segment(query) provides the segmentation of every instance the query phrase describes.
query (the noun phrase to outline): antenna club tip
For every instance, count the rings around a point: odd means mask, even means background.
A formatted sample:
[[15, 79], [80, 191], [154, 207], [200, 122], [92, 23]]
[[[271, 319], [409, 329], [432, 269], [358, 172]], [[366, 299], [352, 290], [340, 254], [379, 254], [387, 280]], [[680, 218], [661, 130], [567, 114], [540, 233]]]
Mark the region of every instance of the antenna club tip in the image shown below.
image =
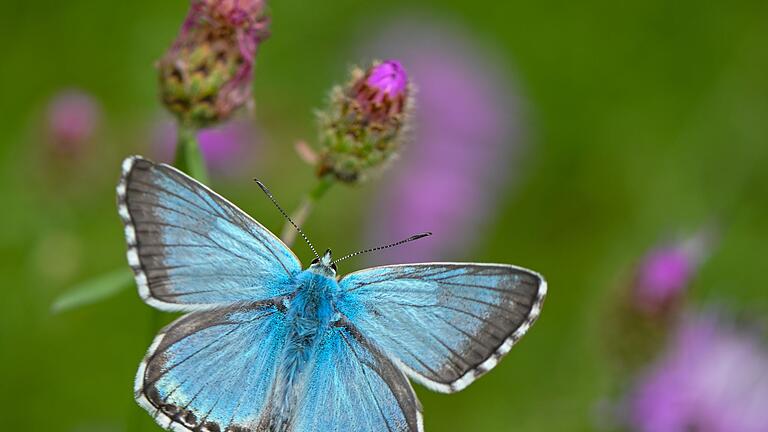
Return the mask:
[[408, 241], [416, 240], [419, 239], [430, 236], [434, 233], [430, 232], [425, 232], [423, 233], [417, 234], [409, 238]]
[[270, 197], [272, 197], [272, 195], [271, 193], [264, 183], [259, 180], [260, 179], [255, 178], [253, 179], [262, 190]]

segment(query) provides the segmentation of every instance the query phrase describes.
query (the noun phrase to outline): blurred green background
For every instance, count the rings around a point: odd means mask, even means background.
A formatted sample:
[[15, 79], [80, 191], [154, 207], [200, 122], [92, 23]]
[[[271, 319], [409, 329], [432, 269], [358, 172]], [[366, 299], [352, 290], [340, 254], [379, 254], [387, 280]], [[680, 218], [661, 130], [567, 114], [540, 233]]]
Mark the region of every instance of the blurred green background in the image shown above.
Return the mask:
[[[441, 396], [418, 387], [428, 431], [574, 431], [595, 429], [596, 405], [610, 386], [600, 338], [608, 295], [625, 268], [666, 235], [718, 220], [722, 225], [721, 241], [694, 284], [694, 296], [703, 304], [714, 302], [758, 315], [768, 313], [766, 264], [768, 228], [768, 3], [761, 1], [609, 1], [605, 0], [525, 2], [473, 1], [391, 1], [387, 2], [278, 0], [271, 2], [272, 35], [259, 52], [255, 78], [256, 118], [267, 136], [253, 168], [239, 178], [218, 182], [214, 187], [275, 231], [282, 226], [281, 218], [250, 180], [256, 174], [265, 181], [286, 207], [294, 207], [314, 175], [293, 152], [294, 140], [315, 137], [312, 109], [321, 105], [329, 86], [344, 79], [350, 64], [355, 63], [369, 26], [415, 11], [455, 22], [502, 55], [525, 102], [526, 155], [514, 189], [499, 197], [492, 224], [475, 234], [483, 239], [466, 255], [476, 261], [509, 262], [536, 269], [547, 277], [551, 290], [541, 320], [496, 370], [461, 393]], [[132, 288], [100, 303], [59, 314], [50, 313], [51, 301], [74, 284], [125, 266], [123, 233], [115, 208], [114, 188], [123, 156], [147, 151], [147, 127], [161, 109], [157, 100], [154, 64], [174, 38], [189, 5], [186, 1], [4, 1], [0, 6], [2, 53], [0, 64], [0, 254], [3, 277], [0, 292], [0, 401], [4, 430], [57, 431], [110, 431], [153, 430], [151, 419], [132, 400], [132, 377], [158, 324]], [[75, 86], [91, 92], [103, 104], [103, 124], [86, 160], [73, 167], [48, 160], [42, 120], [48, 98], [60, 89]], [[343, 251], [369, 246], [362, 241], [368, 198], [387, 176], [358, 188], [334, 188], [305, 226], [317, 245]], [[297, 244], [297, 254], [307, 263], [309, 251]], [[364, 261], [346, 263], [345, 269], [358, 268]]]

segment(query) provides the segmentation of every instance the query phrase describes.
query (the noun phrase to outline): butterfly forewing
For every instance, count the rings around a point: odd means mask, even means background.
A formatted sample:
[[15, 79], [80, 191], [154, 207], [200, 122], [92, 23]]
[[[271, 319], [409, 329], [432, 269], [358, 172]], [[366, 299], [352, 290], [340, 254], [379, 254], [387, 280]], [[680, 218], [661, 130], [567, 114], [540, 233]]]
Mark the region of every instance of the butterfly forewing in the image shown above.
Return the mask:
[[338, 307], [363, 333], [399, 362], [409, 375], [429, 388], [441, 392], [457, 392], [495, 366], [528, 329], [538, 316], [546, 293], [546, 283], [541, 276], [531, 271], [508, 265], [451, 263], [428, 263], [377, 267], [352, 273], [340, 280], [340, 286], [344, 293]]
[[203, 185], [170, 166], [154, 163], [138, 157], [132, 157], [125, 160], [118, 190], [119, 213], [124, 223], [128, 248], [128, 260], [134, 272], [142, 298], [153, 306], [166, 310], [192, 310], [243, 301], [258, 301], [284, 294], [292, 288], [289, 284], [290, 278], [302, 269], [299, 260], [278, 238], [235, 206]]

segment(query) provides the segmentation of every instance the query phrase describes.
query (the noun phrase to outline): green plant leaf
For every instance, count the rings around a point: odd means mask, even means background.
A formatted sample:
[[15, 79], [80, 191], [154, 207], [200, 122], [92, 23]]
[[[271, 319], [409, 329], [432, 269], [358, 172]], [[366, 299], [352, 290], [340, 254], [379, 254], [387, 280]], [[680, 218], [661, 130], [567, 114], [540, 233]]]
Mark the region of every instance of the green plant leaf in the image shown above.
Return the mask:
[[51, 307], [51, 313], [59, 313], [74, 309], [98, 302], [107, 299], [116, 295], [126, 288], [132, 286], [134, 278], [130, 270], [126, 269], [120, 269], [80, 283], [58, 297], [53, 303]]

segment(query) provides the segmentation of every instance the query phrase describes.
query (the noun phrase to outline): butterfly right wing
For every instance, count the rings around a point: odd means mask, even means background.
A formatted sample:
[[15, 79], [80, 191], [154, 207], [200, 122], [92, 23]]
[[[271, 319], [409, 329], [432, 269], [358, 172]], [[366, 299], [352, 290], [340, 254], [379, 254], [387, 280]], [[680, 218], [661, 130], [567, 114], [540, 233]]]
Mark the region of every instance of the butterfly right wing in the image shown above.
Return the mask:
[[283, 350], [287, 328], [283, 311], [272, 300], [245, 305], [241, 304], [213, 310], [189, 313], [168, 326], [156, 337], [137, 373], [134, 390], [137, 402], [151, 414], [160, 426], [175, 431], [214, 431], [261, 432], [259, 421], [269, 403], [268, 395], [274, 382], [278, 364], [277, 358]]
[[149, 304], [161, 310], [184, 311], [206, 309], [241, 301], [259, 301], [285, 294], [292, 289], [291, 278], [301, 270], [301, 264], [291, 250], [269, 231], [241, 210], [202, 184], [171, 166], [159, 164], [134, 156], [126, 159], [123, 164], [123, 172], [117, 188], [119, 214], [125, 226], [125, 233], [128, 246], [127, 259], [134, 273], [141, 297]]
[[337, 302], [339, 311], [397, 362], [409, 376], [432, 390], [449, 393], [461, 390], [497, 365], [500, 360], [527, 331], [539, 315], [548, 286], [540, 274], [512, 265], [467, 263], [424, 263], [375, 267], [348, 274], [339, 281], [342, 295]]

